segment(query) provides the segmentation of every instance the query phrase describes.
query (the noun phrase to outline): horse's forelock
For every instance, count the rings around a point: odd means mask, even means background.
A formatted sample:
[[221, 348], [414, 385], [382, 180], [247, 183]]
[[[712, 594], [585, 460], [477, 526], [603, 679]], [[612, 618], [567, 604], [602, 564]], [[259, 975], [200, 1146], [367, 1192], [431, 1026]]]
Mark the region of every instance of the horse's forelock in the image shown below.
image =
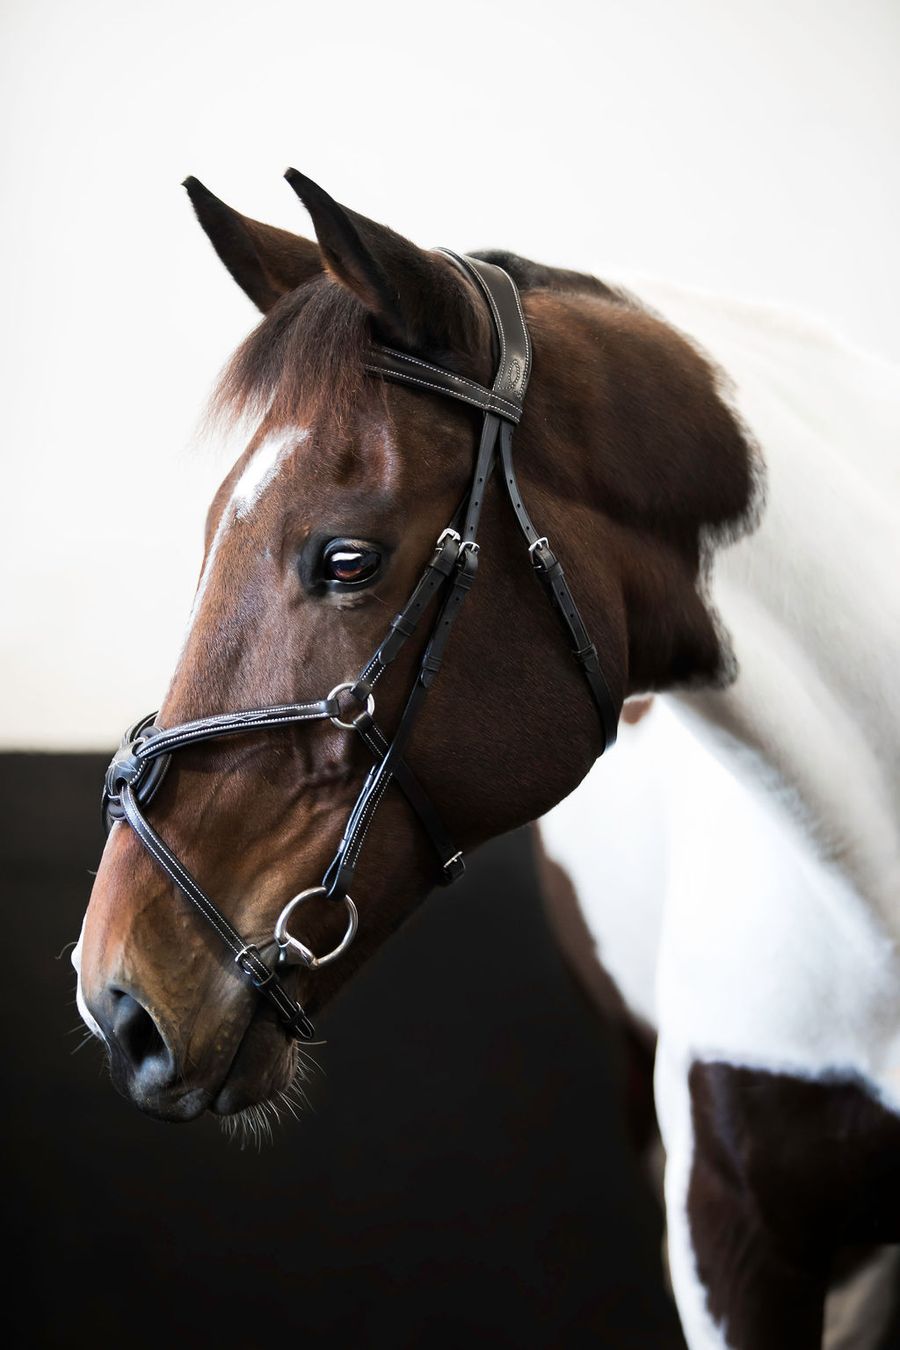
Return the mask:
[[223, 372], [210, 403], [211, 418], [231, 424], [240, 419], [266, 416], [279, 425], [302, 419], [306, 424], [345, 424], [367, 398], [371, 398], [376, 385], [365, 374], [365, 353], [372, 340], [369, 315], [357, 297], [325, 275], [310, 281], [282, 298], [237, 350]]

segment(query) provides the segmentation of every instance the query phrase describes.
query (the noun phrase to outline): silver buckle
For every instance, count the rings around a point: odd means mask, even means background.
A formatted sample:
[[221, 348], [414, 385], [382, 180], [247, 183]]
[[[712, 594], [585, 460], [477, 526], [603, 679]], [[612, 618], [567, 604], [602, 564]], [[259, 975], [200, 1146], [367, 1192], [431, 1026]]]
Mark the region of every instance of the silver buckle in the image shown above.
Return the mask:
[[454, 538], [459, 544], [460, 540], [460, 536], [458, 532], [451, 527], [447, 527], [440, 534], [436, 542], [436, 548], [440, 548], [446, 538]]
[[547, 536], [541, 536], [532, 543], [528, 548], [528, 553], [534, 562], [533, 556], [534, 550], [542, 546], [545, 546], [549, 548], [549, 542]]

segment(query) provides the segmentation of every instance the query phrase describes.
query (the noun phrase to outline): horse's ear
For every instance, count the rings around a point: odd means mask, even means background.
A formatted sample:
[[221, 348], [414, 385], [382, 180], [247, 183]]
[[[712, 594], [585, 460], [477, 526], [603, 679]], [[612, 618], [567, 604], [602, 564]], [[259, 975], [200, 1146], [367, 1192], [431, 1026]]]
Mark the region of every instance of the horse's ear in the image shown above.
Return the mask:
[[338, 204], [321, 187], [291, 167], [284, 175], [312, 217], [325, 268], [359, 297], [373, 316], [380, 335], [389, 342], [412, 351], [435, 353], [474, 348], [473, 325], [477, 330], [479, 312], [464, 281], [451, 264], [411, 243], [392, 230]]
[[313, 242], [284, 230], [261, 223], [240, 214], [219, 199], [194, 177], [188, 177], [184, 183], [198, 219], [220, 258], [234, 279], [261, 311], [268, 312], [281, 296], [323, 272], [322, 258], [318, 246]]

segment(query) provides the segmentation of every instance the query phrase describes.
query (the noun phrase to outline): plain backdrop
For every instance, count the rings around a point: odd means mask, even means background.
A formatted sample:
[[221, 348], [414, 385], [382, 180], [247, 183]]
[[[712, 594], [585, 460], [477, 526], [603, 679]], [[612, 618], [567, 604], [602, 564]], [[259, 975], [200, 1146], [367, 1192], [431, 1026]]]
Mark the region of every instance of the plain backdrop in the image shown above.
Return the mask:
[[242, 211], [303, 233], [308, 220], [280, 173], [293, 163], [347, 204], [429, 245], [508, 247], [543, 260], [607, 273], [642, 272], [721, 292], [778, 302], [822, 316], [863, 346], [900, 357], [897, 280], [900, 9], [895, 0], [623, 0], [456, 4], [202, 0], [6, 0], [0, 12], [0, 128], [4, 209], [0, 218], [4, 612], [0, 677], [0, 746], [105, 749], [135, 715], [158, 705], [177, 652], [198, 568], [204, 507], [227, 464], [227, 449], [194, 441], [202, 404], [219, 367], [255, 320], [253, 308], [228, 278], [194, 220], [179, 182], [190, 172]]

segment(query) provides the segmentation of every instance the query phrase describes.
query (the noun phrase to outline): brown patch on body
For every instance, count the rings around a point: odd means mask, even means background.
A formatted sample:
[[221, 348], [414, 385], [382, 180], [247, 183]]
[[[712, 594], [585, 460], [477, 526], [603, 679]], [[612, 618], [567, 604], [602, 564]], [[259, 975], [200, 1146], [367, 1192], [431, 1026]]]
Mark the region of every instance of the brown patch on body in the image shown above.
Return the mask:
[[627, 700], [623, 706], [621, 717], [623, 721], [630, 725], [636, 725], [650, 712], [653, 702], [652, 697], [640, 698], [635, 697]]
[[694, 1062], [689, 1077], [696, 1150], [688, 1194], [688, 1214], [699, 1274], [706, 1288], [711, 1315], [724, 1325], [734, 1350], [811, 1350], [821, 1344], [825, 1295], [833, 1275], [832, 1255], [842, 1246], [900, 1242], [900, 1118], [884, 1109], [858, 1082], [809, 1080], [726, 1064]]

